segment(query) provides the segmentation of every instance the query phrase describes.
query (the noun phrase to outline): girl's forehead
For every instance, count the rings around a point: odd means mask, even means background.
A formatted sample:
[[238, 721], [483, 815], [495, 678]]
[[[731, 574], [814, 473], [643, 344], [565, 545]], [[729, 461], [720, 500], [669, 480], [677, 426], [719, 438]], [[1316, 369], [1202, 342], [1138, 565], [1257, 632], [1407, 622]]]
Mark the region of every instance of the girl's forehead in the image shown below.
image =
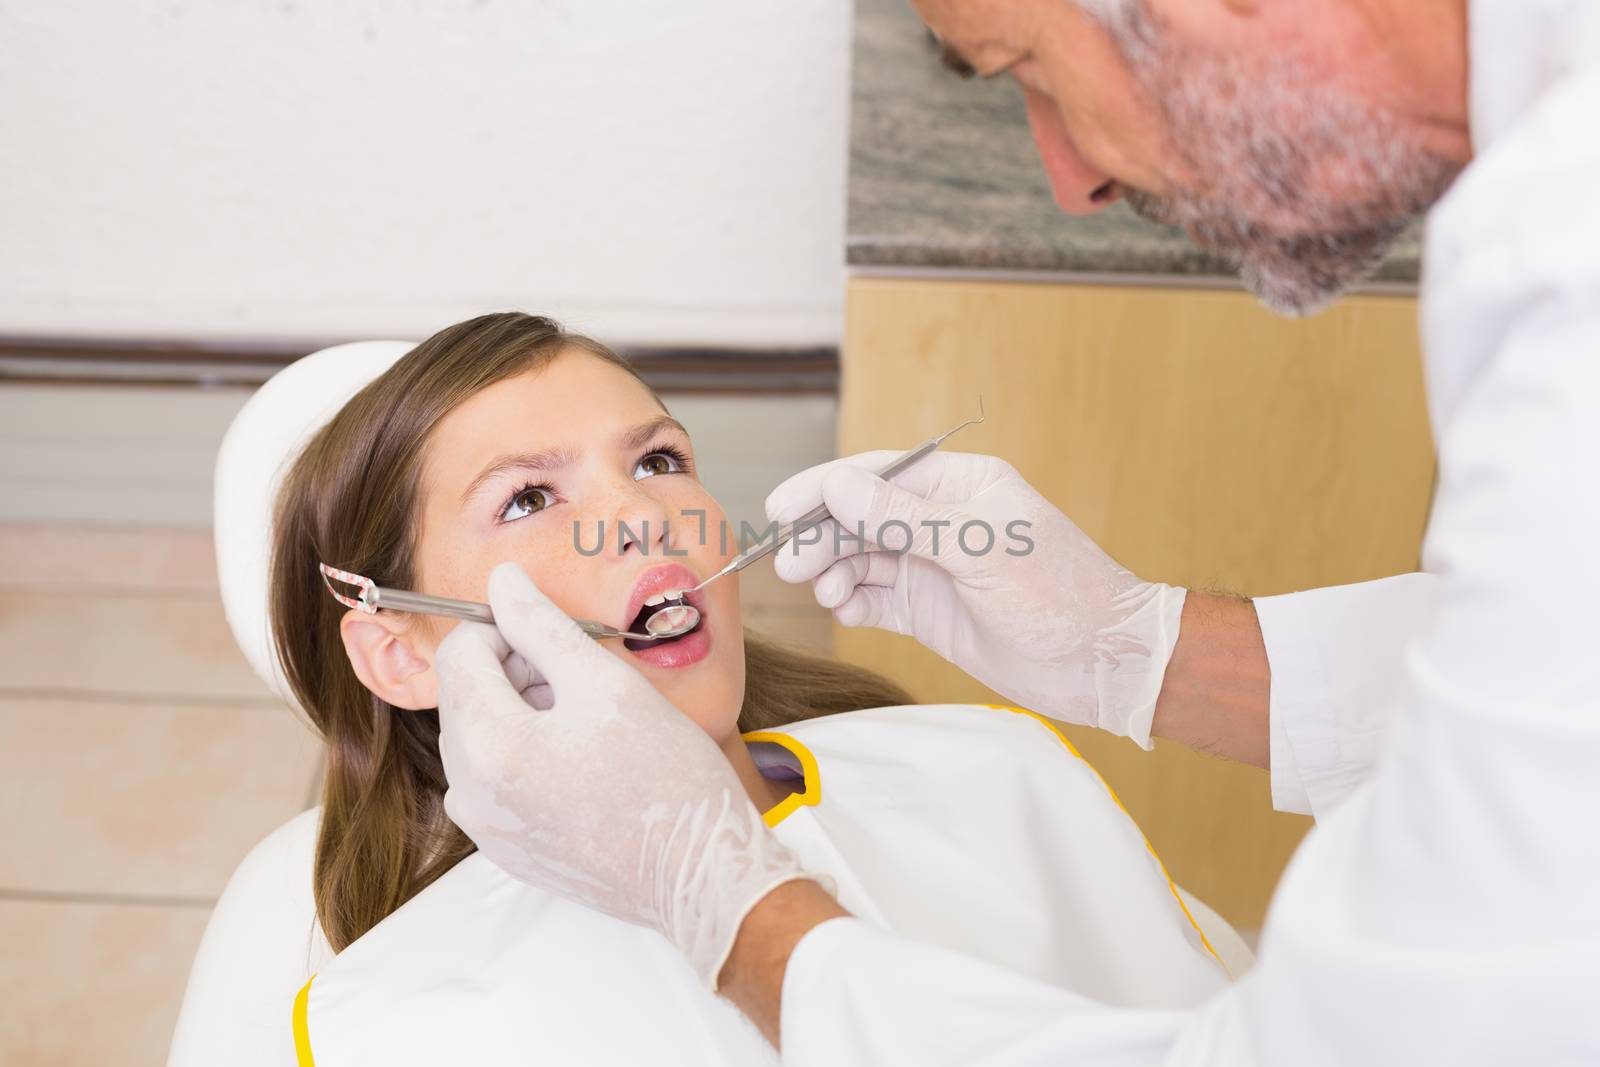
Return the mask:
[[533, 438], [544, 438], [546, 444], [581, 444], [587, 439], [609, 438], [618, 426], [632, 425], [664, 411], [649, 389], [626, 370], [587, 352], [568, 350], [546, 364], [495, 383], [463, 401], [439, 422], [435, 437], [461, 444], [477, 441], [503, 445], [509, 433], [526, 445]]
[[612, 447], [631, 428], [662, 418], [666, 411], [647, 387], [623, 368], [582, 351], [564, 353], [547, 364], [492, 384], [461, 403], [440, 421], [427, 441], [423, 478], [430, 497], [440, 490], [460, 492], [462, 487], [479, 479], [484, 468], [512, 454], [540, 454], [543, 465], [557, 466], [593, 449]]

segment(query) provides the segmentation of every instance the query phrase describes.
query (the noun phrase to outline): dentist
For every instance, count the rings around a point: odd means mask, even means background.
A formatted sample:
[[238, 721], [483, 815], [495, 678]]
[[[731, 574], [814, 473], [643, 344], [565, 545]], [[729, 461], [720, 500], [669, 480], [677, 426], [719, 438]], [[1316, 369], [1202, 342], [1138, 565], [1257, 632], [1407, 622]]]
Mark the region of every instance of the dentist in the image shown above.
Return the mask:
[[[1277, 310], [1308, 313], [1369, 271], [1407, 220], [1430, 207], [1420, 314], [1440, 478], [1424, 550], [1425, 574], [1249, 602], [1143, 582], [1119, 566], [999, 459], [939, 454], [887, 485], [863, 469], [878, 457], [854, 456], [795, 476], [768, 499], [771, 518], [789, 518], [820, 500], [865, 544], [831, 535], [777, 560], [783, 578], [807, 582], [844, 625], [875, 625], [914, 637], [1021, 705], [1135, 738], [1161, 735], [1271, 768], [1275, 804], [1319, 818], [1279, 885], [1254, 972], [1196, 1012], [1121, 1011], [871, 927], [847, 914], [760, 825], [716, 750], [613, 657], [585, 655], [585, 638], [516, 571], [497, 571], [489, 592], [501, 629], [463, 624], [443, 643], [438, 661], [448, 812], [491, 858], [522, 878], [661, 930], [800, 1067], [882, 1064], [1451, 1064], [1600, 1062], [1600, 827], [1600, 164], [1600, 4], [1582, 0], [915, 0], [955, 67], [1016, 78], [1059, 205], [1083, 213], [1120, 199], [1237, 258], [1244, 283]], [[1033, 552], [970, 555], [929, 530], [1029, 520]], [[554, 706], [534, 711], [507, 680], [504, 664], [520, 657], [551, 679]], [[905, 553], [880, 548], [872, 538], [890, 523], [917, 531]], [[553, 817], [579, 801], [591, 810], [581, 836]]]

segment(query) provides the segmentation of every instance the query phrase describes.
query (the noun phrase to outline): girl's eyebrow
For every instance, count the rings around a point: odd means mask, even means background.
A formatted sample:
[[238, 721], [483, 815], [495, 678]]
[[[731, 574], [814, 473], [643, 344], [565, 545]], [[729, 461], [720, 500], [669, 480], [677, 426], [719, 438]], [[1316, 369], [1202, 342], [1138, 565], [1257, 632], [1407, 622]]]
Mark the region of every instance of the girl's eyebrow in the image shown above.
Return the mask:
[[619, 438], [619, 444], [622, 450], [627, 451], [642, 447], [663, 430], [674, 429], [685, 437], [689, 436], [687, 431], [674, 417], [664, 414], [624, 432]]
[[498, 457], [483, 469], [462, 494], [463, 505], [468, 504], [481, 488], [497, 476], [513, 471], [532, 472], [557, 469], [574, 463], [578, 457], [577, 451], [569, 447], [559, 447], [507, 454]]
[[[467, 487], [461, 497], [463, 506], [467, 505], [483, 486], [498, 476], [510, 472], [534, 472], [558, 469], [576, 462], [579, 452], [570, 446], [506, 454], [496, 458], [481, 471]], [[619, 446], [624, 451], [630, 451], [643, 446], [663, 430], [674, 429], [686, 437], [688, 433], [677, 420], [667, 415], [663, 415], [625, 431], [619, 438]]]

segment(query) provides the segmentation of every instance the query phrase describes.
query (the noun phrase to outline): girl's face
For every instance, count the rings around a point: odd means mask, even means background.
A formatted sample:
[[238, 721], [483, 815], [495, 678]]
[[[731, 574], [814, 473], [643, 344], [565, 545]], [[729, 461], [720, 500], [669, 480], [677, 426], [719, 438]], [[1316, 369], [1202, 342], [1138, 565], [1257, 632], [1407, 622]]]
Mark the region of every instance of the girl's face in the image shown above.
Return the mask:
[[[549, 598], [566, 613], [639, 633], [643, 601], [666, 590], [687, 590], [723, 566], [735, 546], [723, 546], [724, 513], [696, 477], [690, 437], [640, 382], [621, 369], [580, 349], [569, 349], [541, 368], [494, 384], [462, 403], [436, 426], [427, 445], [422, 471], [417, 572], [419, 592], [485, 602], [488, 573], [502, 561], [517, 560]], [[729, 575], [688, 599], [702, 612], [698, 629], [675, 641], [628, 647], [618, 638], [601, 641], [603, 647], [645, 676], [665, 697], [721, 743], [734, 736], [744, 690], [744, 653], [737, 576]], [[430, 626], [404, 625], [404, 642], [431, 676], [432, 654], [452, 623], [440, 618]]]

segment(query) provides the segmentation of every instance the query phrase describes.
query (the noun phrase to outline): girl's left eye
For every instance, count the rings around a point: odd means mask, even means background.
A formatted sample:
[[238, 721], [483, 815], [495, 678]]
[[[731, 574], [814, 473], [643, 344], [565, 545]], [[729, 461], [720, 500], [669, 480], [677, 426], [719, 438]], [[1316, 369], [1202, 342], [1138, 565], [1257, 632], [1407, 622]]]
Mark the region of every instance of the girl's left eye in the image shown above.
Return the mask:
[[685, 472], [687, 468], [685, 457], [679, 452], [673, 449], [659, 449], [643, 456], [636, 465], [633, 476], [638, 480], [664, 474]]

